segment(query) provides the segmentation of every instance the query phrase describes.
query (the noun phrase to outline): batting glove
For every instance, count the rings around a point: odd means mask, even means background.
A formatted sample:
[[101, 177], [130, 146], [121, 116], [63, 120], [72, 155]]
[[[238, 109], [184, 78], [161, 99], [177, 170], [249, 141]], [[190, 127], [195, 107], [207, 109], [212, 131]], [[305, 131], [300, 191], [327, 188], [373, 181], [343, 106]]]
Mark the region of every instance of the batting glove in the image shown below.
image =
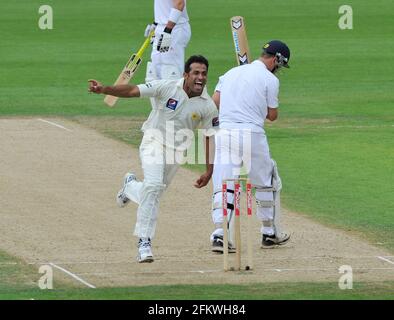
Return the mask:
[[171, 44], [171, 30], [167, 28], [166, 27], [159, 37], [157, 47], [157, 51], [162, 52], [168, 52]]
[[[149, 36], [152, 31], [154, 31], [157, 25], [157, 23], [152, 23], [154, 24], [148, 24], [145, 30], [144, 34], [145, 38]], [[154, 37], [154, 33], [153, 36], [152, 36], [150, 44], [153, 44], [155, 36]]]

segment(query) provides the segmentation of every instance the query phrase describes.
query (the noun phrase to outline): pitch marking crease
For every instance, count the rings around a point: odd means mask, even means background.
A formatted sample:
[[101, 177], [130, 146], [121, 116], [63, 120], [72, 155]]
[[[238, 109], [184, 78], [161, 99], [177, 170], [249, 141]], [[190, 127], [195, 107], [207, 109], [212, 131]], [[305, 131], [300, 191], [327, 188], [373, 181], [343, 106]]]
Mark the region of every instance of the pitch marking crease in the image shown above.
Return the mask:
[[73, 131], [59, 124], [46, 120], [39, 118], [41, 119], [37, 119], [37, 120], [51, 125], [65, 130], [70, 132], [74, 132]]
[[69, 275], [78, 281], [82, 283], [91, 288], [95, 289], [96, 287], [89, 283], [85, 281], [76, 275], [65, 269], [55, 264], [50, 262], [49, 264], [54, 267], [60, 270]]
[[381, 260], [389, 263], [393, 265], [394, 265], [394, 262], [386, 258], [381, 256], [377, 256], [377, 258]]

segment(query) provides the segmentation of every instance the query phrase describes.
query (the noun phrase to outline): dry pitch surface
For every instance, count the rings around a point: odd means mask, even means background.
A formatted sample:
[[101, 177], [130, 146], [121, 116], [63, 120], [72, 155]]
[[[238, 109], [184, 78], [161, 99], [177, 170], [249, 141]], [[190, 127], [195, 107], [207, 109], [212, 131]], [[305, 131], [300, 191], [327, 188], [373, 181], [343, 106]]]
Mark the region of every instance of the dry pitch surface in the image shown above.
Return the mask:
[[135, 257], [137, 253], [136, 240], [132, 235], [137, 207], [133, 203], [123, 209], [116, 207], [115, 196], [121, 185], [125, 171], [132, 170], [142, 179], [138, 151], [127, 145], [103, 136], [95, 131], [62, 119], [17, 118], [4, 119], [0, 120], [0, 195], [0, 249], [38, 267], [51, 263], [54, 268], [55, 281], [60, 279], [78, 287], [131, 286], [165, 284], [237, 284], [254, 282], [293, 281], [337, 281], [341, 275], [337, 269], [344, 264], [353, 267], [354, 281], [377, 281], [394, 280], [394, 257], [387, 251], [340, 231], [323, 226], [295, 213], [285, 212], [283, 216], [284, 225], [292, 234], [292, 241], [286, 246], [271, 250], [260, 249], [259, 221], [255, 220], [254, 229], [254, 271], [222, 272], [222, 256], [210, 252], [209, 236], [213, 229], [210, 216], [211, 198], [211, 186], [200, 191], [192, 186], [198, 174], [181, 168], [176, 177], [162, 199], [156, 237], [153, 243], [155, 262], [151, 264], [138, 264]]

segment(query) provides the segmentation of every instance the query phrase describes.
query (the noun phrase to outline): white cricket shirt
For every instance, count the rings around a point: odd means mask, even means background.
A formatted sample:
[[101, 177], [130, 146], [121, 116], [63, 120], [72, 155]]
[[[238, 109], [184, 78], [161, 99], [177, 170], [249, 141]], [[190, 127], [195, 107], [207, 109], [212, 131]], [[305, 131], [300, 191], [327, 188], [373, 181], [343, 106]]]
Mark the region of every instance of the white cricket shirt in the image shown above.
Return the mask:
[[278, 108], [279, 81], [277, 77], [267, 69], [264, 63], [259, 60], [255, 60], [250, 64], [239, 66], [232, 69], [220, 77], [215, 90], [220, 92], [220, 103], [219, 114], [220, 128], [231, 129], [251, 129], [252, 132], [264, 132], [264, 122], [268, 112], [267, 107], [274, 108]]
[[[155, 0], [154, 3], [154, 11], [155, 21], [159, 24], [167, 24], [170, 14], [171, 8], [173, 8], [173, 0]], [[185, 1], [185, 6], [179, 19], [177, 23], [177, 24], [181, 24], [189, 21], [189, 18], [187, 13], [186, 4], [186, 0]]]
[[[152, 104], [152, 110], [148, 118], [141, 128], [146, 134], [149, 129], [155, 129], [160, 131], [158, 135], [153, 134], [155, 139], [159, 141], [168, 147], [174, 148], [179, 150], [186, 149], [184, 144], [187, 134], [192, 132], [195, 128], [211, 129], [217, 126], [218, 112], [215, 104], [207, 92], [205, 87], [201, 96], [189, 98], [183, 88], [184, 78], [176, 80], [157, 80], [144, 84], [138, 85], [141, 97], [153, 97], [156, 102]], [[149, 131], [154, 133], [154, 130]]]

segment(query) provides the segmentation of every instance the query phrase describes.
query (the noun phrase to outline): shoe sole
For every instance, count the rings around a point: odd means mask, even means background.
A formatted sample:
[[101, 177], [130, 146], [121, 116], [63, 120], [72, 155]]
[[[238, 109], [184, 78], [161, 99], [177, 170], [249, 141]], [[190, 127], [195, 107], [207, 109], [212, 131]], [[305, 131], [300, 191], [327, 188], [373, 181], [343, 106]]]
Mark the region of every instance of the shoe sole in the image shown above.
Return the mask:
[[290, 238], [289, 236], [289, 238], [285, 240], [280, 243], [274, 243], [271, 245], [266, 245], [262, 244], [261, 247], [263, 249], [271, 249], [281, 246], [285, 245], [289, 242]]
[[[223, 250], [224, 252], [223, 248], [217, 247], [219, 248], [212, 248], [212, 250], [210, 251], [217, 253], [223, 254]], [[236, 251], [236, 249], [234, 248], [230, 249], [229, 247], [228, 252], [229, 253], [235, 253]]]
[[143, 260], [138, 260], [139, 263], [152, 263], [154, 261], [153, 257], [147, 257]]
[[125, 207], [129, 202], [131, 200], [127, 199], [127, 201], [125, 202], [119, 199], [121, 198], [119, 196], [122, 192], [123, 194], [123, 189], [119, 191], [117, 195], [116, 201], [118, 206], [121, 208]]
[[274, 244], [269, 246], [261, 245], [261, 249], [273, 249], [279, 246], [280, 245]]

